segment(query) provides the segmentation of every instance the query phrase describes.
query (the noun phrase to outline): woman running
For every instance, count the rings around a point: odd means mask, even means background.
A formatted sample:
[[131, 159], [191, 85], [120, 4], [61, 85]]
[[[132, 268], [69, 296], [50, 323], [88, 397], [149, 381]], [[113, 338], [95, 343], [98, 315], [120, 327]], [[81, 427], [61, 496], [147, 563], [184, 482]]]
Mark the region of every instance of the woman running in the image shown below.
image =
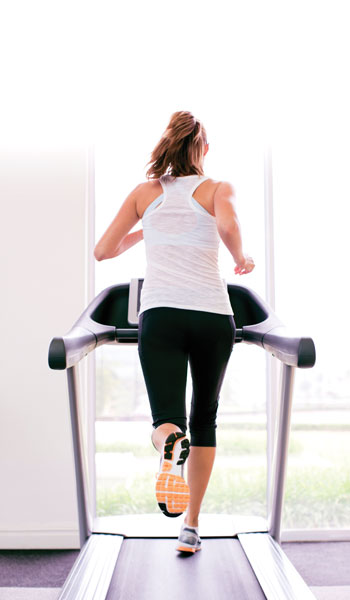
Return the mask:
[[[152, 153], [147, 176], [148, 181], [137, 186], [127, 197], [114, 220], [95, 248], [94, 254], [97, 260], [115, 257], [141, 240], [145, 240], [147, 269], [142, 289], [139, 317], [139, 354], [153, 418], [152, 443], [160, 453], [160, 464], [156, 487], [156, 497], [161, 510], [167, 517], [176, 517], [187, 511], [179, 534], [177, 551], [195, 552], [201, 548], [199, 533], [199, 516], [201, 504], [210, 479], [216, 452], [216, 423], [219, 395], [235, 338], [235, 324], [227, 288], [219, 273], [218, 254], [220, 238], [230, 251], [236, 264], [234, 272], [240, 275], [251, 272], [255, 266], [252, 258], [243, 253], [240, 226], [235, 208], [233, 187], [230, 183], [217, 181], [204, 175], [203, 162], [209, 148], [205, 128], [189, 111], [179, 111], [172, 115], [168, 126]], [[190, 440], [187, 436], [186, 387], [188, 362], [191, 370], [192, 396], [189, 422]], [[141, 218], [144, 229], [127, 234]], [[184, 466], [187, 459], [187, 482], [184, 478]]]

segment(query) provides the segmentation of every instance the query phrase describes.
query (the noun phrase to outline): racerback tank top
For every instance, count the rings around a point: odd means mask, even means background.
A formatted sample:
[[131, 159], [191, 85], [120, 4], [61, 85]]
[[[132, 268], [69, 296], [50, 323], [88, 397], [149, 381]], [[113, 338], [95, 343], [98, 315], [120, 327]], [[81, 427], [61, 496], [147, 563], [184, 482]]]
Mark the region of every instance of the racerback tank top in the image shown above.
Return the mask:
[[217, 230], [216, 219], [201, 206], [192, 196], [196, 188], [209, 177], [196, 175], [177, 177], [162, 175], [159, 180], [163, 189], [163, 194], [154, 200], [147, 208], [142, 218], [146, 255], [146, 273], [141, 293], [140, 314], [146, 310], [157, 307], [168, 307], [204, 311], [228, 315], [234, 315], [230, 302], [226, 282], [221, 278], [218, 263], [218, 253], [220, 238]]

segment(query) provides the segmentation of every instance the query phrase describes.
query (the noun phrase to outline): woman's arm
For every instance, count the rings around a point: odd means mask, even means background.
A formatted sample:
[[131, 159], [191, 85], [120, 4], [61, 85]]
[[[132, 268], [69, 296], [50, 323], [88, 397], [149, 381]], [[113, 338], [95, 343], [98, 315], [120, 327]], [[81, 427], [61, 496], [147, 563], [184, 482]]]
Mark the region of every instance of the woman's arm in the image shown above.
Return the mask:
[[125, 251], [143, 238], [143, 231], [139, 230], [128, 235], [129, 232], [140, 219], [137, 213], [136, 204], [140, 189], [143, 184], [139, 184], [127, 197], [113, 221], [101, 238], [95, 247], [94, 252], [95, 259], [99, 261], [114, 257]]
[[[143, 230], [141, 229], [127, 235], [122, 241], [120, 245], [116, 251], [110, 256], [106, 257], [107, 258], [113, 258], [121, 254], [137, 243], [143, 239]], [[104, 259], [99, 259], [102, 260]]]
[[251, 272], [255, 266], [252, 258], [243, 253], [242, 246], [242, 242], [241, 229], [235, 206], [235, 191], [232, 185], [227, 182], [220, 182], [216, 189], [214, 196], [214, 209], [219, 235], [233, 257], [236, 264], [235, 273], [240, 275]]

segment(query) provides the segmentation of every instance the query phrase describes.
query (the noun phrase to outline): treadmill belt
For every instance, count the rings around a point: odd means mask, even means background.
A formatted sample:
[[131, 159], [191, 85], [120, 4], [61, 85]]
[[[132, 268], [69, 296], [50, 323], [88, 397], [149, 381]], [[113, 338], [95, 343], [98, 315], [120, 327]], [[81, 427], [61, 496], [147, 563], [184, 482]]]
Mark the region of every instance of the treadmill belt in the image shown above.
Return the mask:
[[223, 600], [255, 600], [266, 599], [237, 538], [202, 538], [202, 549], [194, 554], [176, 552], [177, 539], [125, 538], [122, 545], [107, 595], [107, 600], [188, 600], [212, 600], [216, 598]]

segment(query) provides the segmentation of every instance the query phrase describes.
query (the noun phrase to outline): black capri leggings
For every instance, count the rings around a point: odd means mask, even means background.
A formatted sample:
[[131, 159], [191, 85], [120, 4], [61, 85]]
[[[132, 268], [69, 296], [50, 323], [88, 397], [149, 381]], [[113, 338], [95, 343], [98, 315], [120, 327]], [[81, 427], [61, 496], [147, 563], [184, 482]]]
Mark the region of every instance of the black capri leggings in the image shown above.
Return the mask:
[[139, 337], [138, 350], [152, 413], [154, 429], [164, 423], [175, 423], [185, 434], [187, 429], [186, 406], [186, 388], [188, 360], [190, 364], [193, 388], [189, 424], [192, 446], [216, 446], [216, 423], [219, 395], [234, 342], [236, 328], [233, 316], [201, 311], [164, 307], [149, 309], [141, 313], [139, 321]]

